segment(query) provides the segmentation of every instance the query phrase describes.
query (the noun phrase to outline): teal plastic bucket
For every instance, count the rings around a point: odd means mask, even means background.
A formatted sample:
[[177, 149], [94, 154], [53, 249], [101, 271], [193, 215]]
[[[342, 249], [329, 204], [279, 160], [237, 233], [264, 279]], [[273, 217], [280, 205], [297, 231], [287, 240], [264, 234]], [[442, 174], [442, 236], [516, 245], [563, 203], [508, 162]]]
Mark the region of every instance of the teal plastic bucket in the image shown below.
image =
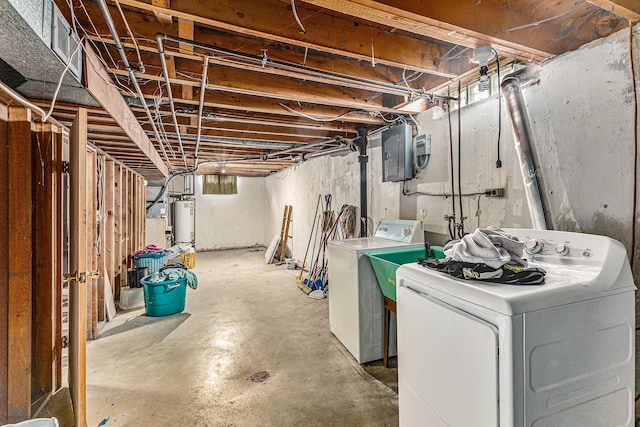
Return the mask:
[[434, 259], [440, 259], [444, 258], [443, 247], [437, 246], [431, 246], [432, 256], [430, 257], [425, 256], [426, 248], [399, 249], [401, 250], [372, 253], [367, 253], [372, 265], [377, 279], [384, 296], [396, 301], [396, 272], [400, 265], [404, 264], [417, 262], [419, 258]]
[[146, 315], [156, 317], [170, 315], [183, 311], [185, 307], [186, 293], [186, 279], [182, 278], [175, 280], [168, 280], [160, 282], [151, 281], [152, 274], [141, 279], [144, 290], [145, 308]]

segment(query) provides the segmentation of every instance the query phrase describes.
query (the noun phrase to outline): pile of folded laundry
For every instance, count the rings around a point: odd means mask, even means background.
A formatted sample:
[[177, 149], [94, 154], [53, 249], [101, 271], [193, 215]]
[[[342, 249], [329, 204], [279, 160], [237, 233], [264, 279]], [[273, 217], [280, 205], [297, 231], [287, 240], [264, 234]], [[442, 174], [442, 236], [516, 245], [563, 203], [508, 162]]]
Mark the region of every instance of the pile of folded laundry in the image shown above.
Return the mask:
[[419, 259], [420, 265], [428, 268], [435, 269], [461, 279], [476, 280], [506, 284], [527, 285], [539, 285], [544, 283], [546, 271], [538, 267], [529, 267], [527, 263], [523, 258], [524, 244], [519, 239], [496, 227], [489, 227], [484, 229], [478, 229], [458, 240], [454, 240], [446, 244], [444, 248], [445, 258], [440, 260], [432, 259]]

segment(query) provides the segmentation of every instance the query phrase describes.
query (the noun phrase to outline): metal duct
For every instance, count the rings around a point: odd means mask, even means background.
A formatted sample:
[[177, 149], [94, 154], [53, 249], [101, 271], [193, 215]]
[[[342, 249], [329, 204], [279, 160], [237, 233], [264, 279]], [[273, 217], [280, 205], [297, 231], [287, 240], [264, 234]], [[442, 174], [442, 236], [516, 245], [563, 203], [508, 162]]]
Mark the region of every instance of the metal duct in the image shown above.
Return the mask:
[[501, 84], [501, 88], [512, 127], [516, 151], [519, 161], [524, 184], [525, 194], [528, 203], [531, 218], [534, 229], [547, 230], [547, 225], [545, 217], [544, 208], [536, 176], [536, 169], [530, 147], [531, 143], [530, 128], [524, 102], [520, 88], [520, 76], [526, 72], [526, 68], [512, 73], [504, 77]]

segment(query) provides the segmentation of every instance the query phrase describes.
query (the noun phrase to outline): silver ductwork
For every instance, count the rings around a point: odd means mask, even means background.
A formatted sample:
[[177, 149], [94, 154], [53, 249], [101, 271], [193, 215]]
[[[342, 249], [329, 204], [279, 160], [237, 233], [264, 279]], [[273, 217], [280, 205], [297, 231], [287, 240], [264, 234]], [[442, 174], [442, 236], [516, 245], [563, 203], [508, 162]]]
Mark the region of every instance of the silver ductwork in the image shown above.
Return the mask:
[[547, 230], [547, 225], [542, 198], [538, 184], [535, 165], [531, 150], [531, 140], [530, 127], [520, 86], [522, 76], [529, 72], [526, 68], [505, 76], [502, 81], [501, 88], [512, 127], [516, 151], [518, 158], [523, 179], [526, 199], [528, 203], [533, 229]]

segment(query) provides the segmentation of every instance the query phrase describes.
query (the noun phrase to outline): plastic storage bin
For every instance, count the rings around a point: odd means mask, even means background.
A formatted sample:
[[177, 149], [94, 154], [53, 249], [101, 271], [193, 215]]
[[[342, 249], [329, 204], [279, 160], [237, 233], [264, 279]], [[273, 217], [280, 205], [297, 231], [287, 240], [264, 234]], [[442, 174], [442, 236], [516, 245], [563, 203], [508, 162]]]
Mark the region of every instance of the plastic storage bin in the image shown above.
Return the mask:
[[148, 316], [158, 317], [177, 313], [183, 311], [185, 307], [186, 293], [186, 279], [182, 278], [175, 280], [168, 280], [160, 282], [151, 281], [151, 275], [141, 279], [144, 291], [145, 311]]
[[403, 264], [418, 262], [418, 258], [435, 259], [440, 259], [444, 258], [443, 247], [437, 246], [431, 246], [432, 257], [427, 257], [425, 248], [402, 249], [394, 251], [371, 253], [366, 254], [369, 258], [373, 267], [375, 274], [384, 296], [396, 301], [396, 272], [399, 266]]
[[160, 251], [156, 252], [152, 252], [134, 255], [134, 262], [136, 267], [148, 267], [148, 273], [152, 274], [158, 271], [162, 267], [167, 264], [168, 255], [166, 251]]

